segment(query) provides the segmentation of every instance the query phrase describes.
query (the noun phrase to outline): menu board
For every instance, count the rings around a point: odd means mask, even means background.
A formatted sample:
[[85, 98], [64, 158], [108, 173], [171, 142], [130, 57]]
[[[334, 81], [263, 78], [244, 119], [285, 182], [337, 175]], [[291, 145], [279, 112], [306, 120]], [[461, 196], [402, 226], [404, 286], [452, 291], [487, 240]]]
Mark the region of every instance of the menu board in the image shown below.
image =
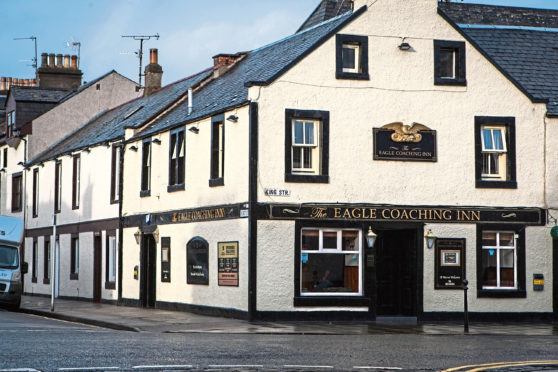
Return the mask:
[[438, 238], [436, 241], [435, 256], [436, 254], [435, 265], [435, 289], [463, 289], [463, 281], [465, 278], [465, 239], [458, 239]]
[[218, 286], [239, 286], [239, 255], [238, 242], [218, 242]]

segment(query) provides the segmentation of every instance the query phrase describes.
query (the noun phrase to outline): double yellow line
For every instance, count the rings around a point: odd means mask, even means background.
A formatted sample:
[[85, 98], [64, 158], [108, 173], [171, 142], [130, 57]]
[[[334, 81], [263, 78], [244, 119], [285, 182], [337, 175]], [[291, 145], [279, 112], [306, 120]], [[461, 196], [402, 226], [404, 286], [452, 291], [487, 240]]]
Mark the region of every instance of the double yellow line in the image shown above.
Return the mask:
[[509, 367], [528, 366], [543, 365], [547, 365], [558, 364], [558, 360], [548, 360], [544, 361], [538, 360], [540, 361], [531, 361], [509, 362], [490, 363], [484, 364], [470, 365], [452, 368], [447, 369], [440, 372], [476, 372], [494, 369]]

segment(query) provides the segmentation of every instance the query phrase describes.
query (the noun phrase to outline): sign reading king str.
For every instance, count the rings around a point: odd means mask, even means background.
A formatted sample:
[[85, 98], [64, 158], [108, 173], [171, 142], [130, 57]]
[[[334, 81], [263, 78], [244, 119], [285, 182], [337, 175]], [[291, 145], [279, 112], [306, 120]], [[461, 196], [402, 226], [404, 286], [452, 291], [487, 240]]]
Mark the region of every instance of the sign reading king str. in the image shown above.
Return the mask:
[[437, 162], [436, 145], [436, 132], [421, 124], [415, 123], [407, 126], [400, 122], [386, 125], [381, 128], [374, 128], [374, 160], [413, 161]]

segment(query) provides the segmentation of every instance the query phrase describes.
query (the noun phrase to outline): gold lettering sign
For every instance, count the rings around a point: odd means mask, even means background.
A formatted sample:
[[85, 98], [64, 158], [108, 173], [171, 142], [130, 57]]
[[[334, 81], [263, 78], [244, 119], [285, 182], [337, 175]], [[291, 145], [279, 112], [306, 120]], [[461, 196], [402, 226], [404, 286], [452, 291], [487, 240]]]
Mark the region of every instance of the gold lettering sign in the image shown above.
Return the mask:
[[226, 216], [226, 212], [224, 208], [218, 208], [214, 209], [198, 210], [193, 211], [181, 212], [177, 212], [173, 213], [172, 222], [188, 222], [208, 220], [214, 219], [225, 218]]
[[480, 211], [427, 208], [423, 209], [413, 208], [347, 208], [335, 207], [330, 209], [323, 207], [313, 207], [309, 218], [316, 219], [324, 219], [329, 218], [351, 220], [374, 220], [378, 219], [387, 220], [415, 221], [419, 220], [442, 221], [468, 221], [477, 222], [481, 221], [481, 216]]

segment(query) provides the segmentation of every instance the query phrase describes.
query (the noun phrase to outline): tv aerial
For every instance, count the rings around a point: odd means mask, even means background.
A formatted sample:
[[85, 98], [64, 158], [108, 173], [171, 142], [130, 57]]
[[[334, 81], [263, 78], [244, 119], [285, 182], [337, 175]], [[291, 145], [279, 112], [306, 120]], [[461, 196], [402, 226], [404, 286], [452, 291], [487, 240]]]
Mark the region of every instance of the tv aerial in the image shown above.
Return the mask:
[[35, 53], [35, 57], [31, 60], [32, 62], [31, 68], [32, 66], [35, 70], [35, 73], [37, 73], [37, 37], [33, 36], [29, 36], [31, 37], [17, 38], [12, 39], [15, 40], [30, 40], [34, 41]]
[[140, 41], [140, 47], [137, 53], [139, 60], [139, 85], [141, 88], [142, 84], [142, 78], [145, 74], [142, 73], [142, 67], [143, 47], [143, 42], [151, 39], [154, 38], [158, 40], [160, 36], [159, 35], [158, 33], [154, 35], [122, 35], [123, 38], [132, 38], [133, 40]]

